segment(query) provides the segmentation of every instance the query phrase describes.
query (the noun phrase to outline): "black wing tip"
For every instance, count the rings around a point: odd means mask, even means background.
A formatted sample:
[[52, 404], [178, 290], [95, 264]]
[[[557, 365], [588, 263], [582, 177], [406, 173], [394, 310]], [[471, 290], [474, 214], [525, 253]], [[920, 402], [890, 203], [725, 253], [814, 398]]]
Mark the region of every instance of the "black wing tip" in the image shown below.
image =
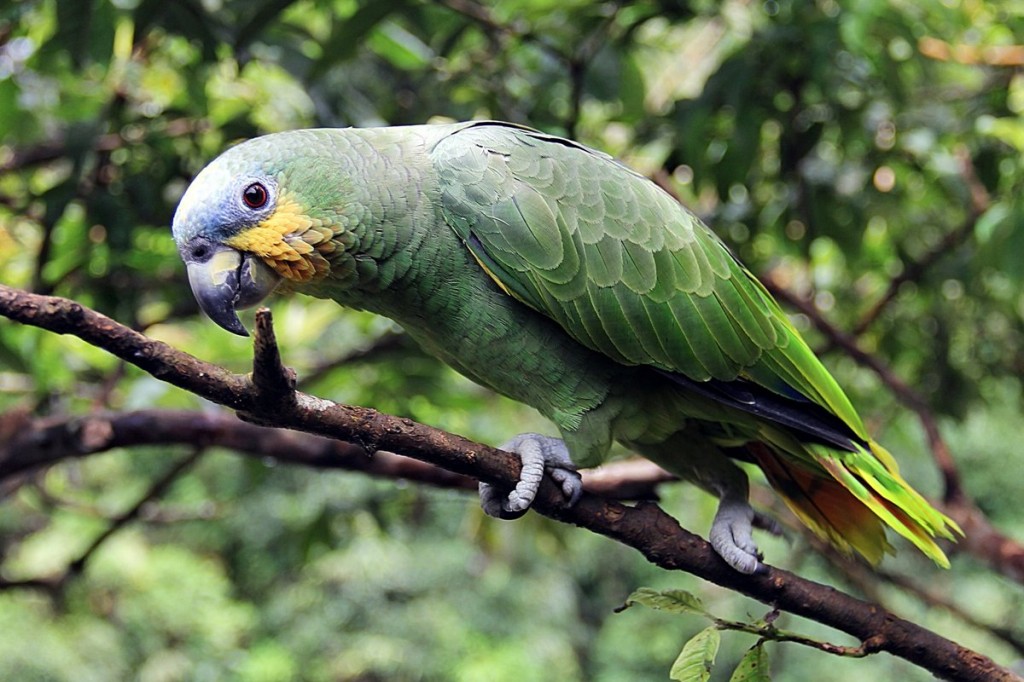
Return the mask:
[[867, 446], [845, 422], [822, 406], [809, 400], [805, 397], [793, 398], [777, 393], [752, 382], [741, 379], [730, 381], [719, 380], [697, 381], [678, 373], [657, 370], [663, 375], [682, 387], [722, 404], [776, 423], [811, 440], [852, 452]]

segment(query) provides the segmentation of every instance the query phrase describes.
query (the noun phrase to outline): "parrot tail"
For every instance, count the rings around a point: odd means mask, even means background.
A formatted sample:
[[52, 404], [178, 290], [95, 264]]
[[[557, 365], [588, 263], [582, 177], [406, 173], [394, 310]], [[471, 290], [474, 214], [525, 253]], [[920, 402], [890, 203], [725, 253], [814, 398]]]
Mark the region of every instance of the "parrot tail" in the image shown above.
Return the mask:
[[778, 453], [764, 442], [747, 443], [747, 448], [771, 484], [794, 514], [817, 534], [848, 555], [854, 550], [876, 565], [885, 553], [894, 551], [885, 536], [886, 525], [906, 538], [938, 565], [948, 569], [950, 562], [935, 541], [936, 536], [954, 540], [954, 531], [963, 535], [956, 523], [935, 509], [902, 478], [891, 455], [877, 443], [871, 442], [854, 452], [840, 452], [822, 444], [801, 443], [811, 458], [801, 457], [808, 464], [796, 463], [792, 455]]

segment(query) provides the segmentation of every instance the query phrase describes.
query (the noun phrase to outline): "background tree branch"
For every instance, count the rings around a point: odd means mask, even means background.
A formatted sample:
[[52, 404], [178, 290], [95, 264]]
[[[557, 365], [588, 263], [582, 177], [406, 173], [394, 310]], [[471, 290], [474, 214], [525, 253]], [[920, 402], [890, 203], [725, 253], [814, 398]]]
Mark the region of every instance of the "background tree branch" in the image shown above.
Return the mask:
[[[32, 294], [0, 285], [0, 313], [13, 320], [63, 334], [72, 334], [131, 363], [162, 380], [267, 423], [356, 443], [364, 451], [388, 450], [437, 465], [455, 473], [506, 486], [517, 480], [519, 464], [514, 456], [408, 420], [391, 417], [369, 409], [338, 404], [295, 391], [294, 398], [272, 406], [262, 402], [253, 380], [230, 372], [148, 338], [74, 301]], [[1021, 679], [984, 656], [866, 602], [776, 568], [754, 576], [744, 576], [727, 567], [704, 540], [688, 532], [652, 502], [631, 507], [587, 493], [573, 509], [564, 508], [559, 490], [547, 479], [533, 508], [543, 515], [592, 530], [637, 549], [650, 561], [666, 569], [688, 572], [786, 611], [821, 622], [856, 637], [867, 652], [885, 651], [914, 663], [940, 677], [953, 680], [1017, 680]], [[257, 325], [262, 334], [256, 344], [274, 346], [268, 318]]]

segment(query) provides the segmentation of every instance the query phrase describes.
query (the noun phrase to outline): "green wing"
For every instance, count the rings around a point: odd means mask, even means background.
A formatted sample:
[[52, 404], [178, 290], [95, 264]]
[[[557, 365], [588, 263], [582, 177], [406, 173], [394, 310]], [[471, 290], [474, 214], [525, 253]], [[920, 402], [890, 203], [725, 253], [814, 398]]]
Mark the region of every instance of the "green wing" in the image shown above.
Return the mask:
[[698, 382], [747, 380], [781, 396], [813, 401], [841, 419], [857, 436], [867, 441], [865, 429], [844, 393], [794, 329], [774, 300], [703, 223], [650, 181], [603, 154], [563, 139], [505, 124], [481, 123], [462, 128], [440, 141], [431, 152], [439, 176], [444, 216], [489, 275], [511, 295], [557, 322], [578, 342], [623, 364], [648, 365]]

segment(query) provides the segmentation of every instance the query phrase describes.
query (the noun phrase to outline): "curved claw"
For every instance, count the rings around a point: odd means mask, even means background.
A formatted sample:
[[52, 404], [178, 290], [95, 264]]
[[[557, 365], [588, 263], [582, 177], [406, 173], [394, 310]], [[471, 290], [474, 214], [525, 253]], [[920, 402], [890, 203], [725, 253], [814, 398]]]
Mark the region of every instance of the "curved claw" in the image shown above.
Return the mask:
[[549, 472], [554, 481], [558, 483], [566, 498], [567, 505], [571, 506], [577, 502], [582, 494], [582, 479], [576, 470], [565, 444], [561, 439], [530, 433], [519, 435], [502, 445], [501, 449], [517, 454], [522, 462], [521, 478], [512, 491], [506, 492], [490, 484], [481, 483], [479, 487], [482, 508], [487, 514], [496, 518], [507, 519], [519, 518], [528, 510], [536, 496], [545, 472]]
[[520, 518], [526, 514], [529, 508], [524, 508], [518, 511], [514, 511], [506, 509], [505, 505], [509, 492], [496, 486], [485, 482], [480, 482], [478, 487], [481, 507], [486, 514], [492, 517], [503, 520], [514, 520]]
[[716, 552], [731, 566], [737, 571], [749, 575], [767, 570], [761, 560], [761, 555], [752, 537], [752, 531], [755, 512], [746, 501], [732, 498], [722, 498], [709, 535], [709, 540]]

